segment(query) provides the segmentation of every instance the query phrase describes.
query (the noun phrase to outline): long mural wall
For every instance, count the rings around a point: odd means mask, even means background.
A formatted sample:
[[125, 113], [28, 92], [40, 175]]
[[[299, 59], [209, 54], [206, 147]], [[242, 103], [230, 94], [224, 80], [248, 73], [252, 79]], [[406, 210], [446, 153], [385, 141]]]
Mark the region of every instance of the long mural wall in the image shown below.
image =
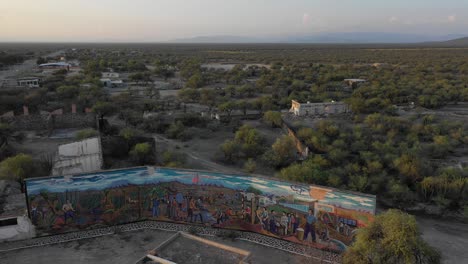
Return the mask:
[[314, 246], [341, 251], [351, 242], [357, 228], [368, 225], [374, 218], [376, 203], [375, 196], [351, 192], [346, 192], [331, 188], [291, 183], [265, 178], [189, 170], [149, 167], [141, 167], [70, 176], [40, 178], [26, 180], [27, 199], [30, 218], [40, 234], [47, 234], [67, 232], [106, 225], [112, 225], [150, 219], [153, 220], [179, 222], [255, 232], [299, 243], [309, 243]]

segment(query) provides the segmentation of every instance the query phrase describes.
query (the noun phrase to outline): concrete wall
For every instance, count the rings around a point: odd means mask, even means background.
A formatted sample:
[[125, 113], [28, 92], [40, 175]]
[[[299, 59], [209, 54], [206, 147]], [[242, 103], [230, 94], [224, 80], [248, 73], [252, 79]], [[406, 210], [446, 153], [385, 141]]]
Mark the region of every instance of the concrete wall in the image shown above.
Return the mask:
[[320, 115], [327, 114], [337, 114], [346, 113], [350, 112], [349, 106], [342, 102], [317, 103], [299, 103], [293, 100], [292, 105], [290, 112], [291, 112], [298, 116]]
[[96, 137], [58, 146], [58, 152], [57, 159], [54, 165], [52, 172], [53, 175], [65, 175], [98, 171], [102, 168], [103, 162], [100, 138]]

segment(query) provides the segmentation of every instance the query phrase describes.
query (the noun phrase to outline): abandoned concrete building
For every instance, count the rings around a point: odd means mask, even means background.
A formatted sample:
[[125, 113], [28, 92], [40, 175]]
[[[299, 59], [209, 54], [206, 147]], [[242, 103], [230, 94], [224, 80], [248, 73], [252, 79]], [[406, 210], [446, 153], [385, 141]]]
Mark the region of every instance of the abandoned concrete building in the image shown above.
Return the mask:
[[8, 78], [1, 80], [0, 81], [0, 88], [36, 88], [40, 87], [41, 78], [37, 77], [25, 77], [17, 78], [11, 77], [13, 78]]
[[300, 103], [292, 99], [292, 105], [289, 111], [295, 115], [298, 116], [320, 115], [337, 114], [347, 113], [350, 112], [350, 108], [346, 103], [342, 102], [333, 102], [335, 101], [324, 103], [309, 103], [311, 102], [304, 103]]
[[363, 79], [346, 79], [342, 82], [344, 82], [346, 86], [350, 89], [355, 89], [359, 87], [362, 84], [367, 82], [367, 80]]
[[25, 78], [21, 78], [17, 79], [17, 85], [21, 87], [37, 88], [41, 86], [40, 85], [41, 79], [37, 77], [23, 77]]
[[102, 169], [103, 163], [101, 143], [99, 137], [92, 138], [61, 145], [58, 148], [56, 159], [52, 169], [52, 173], [54, 176], [61, 175], [67, 175], [79, 173], [94, 172]]

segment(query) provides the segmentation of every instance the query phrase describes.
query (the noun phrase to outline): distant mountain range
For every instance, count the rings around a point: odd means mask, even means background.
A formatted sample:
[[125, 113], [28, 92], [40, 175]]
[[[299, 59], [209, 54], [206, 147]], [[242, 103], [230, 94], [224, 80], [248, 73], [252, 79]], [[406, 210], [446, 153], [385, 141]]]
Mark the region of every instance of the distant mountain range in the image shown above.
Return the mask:
[[445, 44], [449, 46], [468, 46], [468, 37], [462, 37], [464, 38], [453, 39], [448, 41], [440, 42], [440, 44]]
[[225, 35], [213, 36], [199, 36], [191, 38], [187, 38], [175, 39], [168, 42], [179, 43], [315, 43], [319, 44], [328, 43], [344, 44], [359, 43], [415, 43], [444, 42], [450, 45], [449, 41], [455, 41], [459, 42], [458, 38], [466, 37], [463, 35], [456, 35], [458, 34], [439, 36], [435, 36], [412, 34], [393, 33], [371, 32], [354, 32], [352, 33], [325, 33], [312, 35], [277, 37], [254, 37], [232, 36]]

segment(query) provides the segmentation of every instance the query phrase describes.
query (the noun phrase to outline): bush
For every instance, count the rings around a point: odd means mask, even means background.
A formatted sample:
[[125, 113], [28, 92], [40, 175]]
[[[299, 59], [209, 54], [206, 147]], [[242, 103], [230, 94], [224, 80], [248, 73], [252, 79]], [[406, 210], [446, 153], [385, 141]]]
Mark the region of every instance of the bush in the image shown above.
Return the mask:
[[346, 252], [343, 259], [343, 263], [355, 264], [380, 263], [419, 263], [421, 264], [440, 263], [440, 254], [429, 246], [419, 235], [416, 219], [410, 215], [395, 209], [391, 209], [386, 212], [377, 216], [374, 222], [368, 226], [360, 229], [356, 237], [356, 241]]
[[139, 165], [143, 165], [151, 161], [153, 155], [152, 154], [152, 148], [150, 144], [148, 143], [137, 143], [132, 149], [129, 154], [133, 157], [133, 158]]
[[98, 136], [99, 135], [98, 131], [95, 130], [91, 128], [87, 129], [85, 129], [78, 131], [74, 139], [81, 140]]
[[254, 173], [256, 169], [256, 162], [251, 158], [249, 158], [244, 164], [244, 171], [246, 171], [248, 173]]
[[189, 140], [192, 136], [186, 129], [182, 122], [181, 121], [177, 121], [169, 126], [170, 127], [166, 130], [166, 134], [169, 138], [174, 139], [178, 139], [184, 141]]

